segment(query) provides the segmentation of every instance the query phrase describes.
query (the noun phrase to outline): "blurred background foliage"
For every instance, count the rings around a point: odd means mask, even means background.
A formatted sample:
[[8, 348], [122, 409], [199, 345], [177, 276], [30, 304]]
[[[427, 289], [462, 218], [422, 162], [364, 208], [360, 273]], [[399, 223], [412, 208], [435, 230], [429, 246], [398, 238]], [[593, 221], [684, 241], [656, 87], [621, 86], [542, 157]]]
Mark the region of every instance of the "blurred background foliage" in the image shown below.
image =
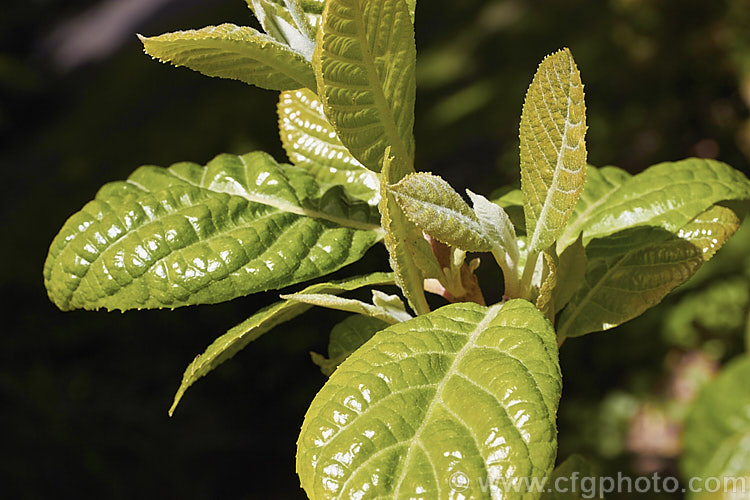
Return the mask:
[[[40, 275], [48, 244], [67, 217], [88, 201], [103, 183], [124, 178], [140, 164], [166, 165], [181, 160], [205, 162], [219, 152], [242, 153], [260, 148], [283, 160], [275, 123], [276, 93], [157, 64], [144, 56], [134, 33], [152, 34], [227, 22], [256, 25], [242, 0], [9, 0], [0, 10], [0, 165], [4, 176], [1, 201], [4, 240], [0, 273], [5, 325], [0, 341], [0, 428], [5, 433], [0, 448], [0, 483], [5, 498], [165, 496], [180, 498], [303, 498], [294, 470], [295, 441], [306, 407], [324, 380], [307, 351], [325, 352], [329, 327], [345, 315], [317, 310], [266, 335], [191, 390], [172, 420], [165, 415], [186, 364], [217, 336], [275, 298], [275, 294], [258, 295], [219, 305], [124, 314], [57, 311], [47, 300]], [[586, 83], [589, 161], [595, 165], [613, 164], [635, 173], [657, 162], [696, 156], [717, 158], [750, 173], [750, 0], [464, 0], [460, 2], [433, 0], [418, 4], [417, 39], [419, 52], [416, 136], [418, 169], [438, 172], [457, 187], [487, 193], [518, 180], [518, 123], [525, 90], [541, 57], [563, 46], [571, 47]], [[559, 416], [561, 458], [578, 451], [607, 471], [676, 473], [682, 420], [699, 387], [714, 375], [722, 363], [744, 351], [748, 313], [750, 228], [745, 227], [697, 277], [640, 318], [612, 331], [567, 341], [561, 353], [565, 387]], [[342, 275], [386, 269], [385, 251], [378, 247]], [[497, 287], [499, 276], [487, 269], [480, 277], [485, 288]]]

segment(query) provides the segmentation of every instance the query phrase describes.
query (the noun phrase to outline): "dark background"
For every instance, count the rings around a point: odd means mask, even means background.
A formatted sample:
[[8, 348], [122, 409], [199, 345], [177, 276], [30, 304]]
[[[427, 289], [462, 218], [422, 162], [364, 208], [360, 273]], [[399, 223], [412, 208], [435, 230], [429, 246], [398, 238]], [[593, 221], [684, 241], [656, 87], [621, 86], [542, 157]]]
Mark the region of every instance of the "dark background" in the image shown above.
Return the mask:
[[[224, 304], [167, 311], [61, 313], [47, 300], [41, 273], [48, 245], [65, 220], [89, 200], [103, 183], [124, 178], [141, 163], [164, 165], [185, 160], [204, 163], [220, 152], [241, 153], [261, 148], [284, 160], [276, 128], [276, 93], [159, 64], [143, 54], [135, 32], [149, 35], [225, 22], [255, 24], [243, 0], [116, 0], [110, 1], [6, 0], [0, 9], [0, 147], [2, 235], [0, 281], [3, 308], [0, 353], [0, 493], [4, 498], [303, 498], [294, 469], [295, 440], [306, 408], [325, 379], [309, 360], [308, 350], [325, 351], [329, 326], [345, 316], [317, 310], [266, 335], [189, 390], [172, 420], [166, 413], [186, 365], [216, 337], [275, 298], [275, 294], [252, 296]], [[589, 0], [527, 1], [429, 0], [418, 4], [416, 28], [419, 54], [416, 135], [418, 169], [439, 173], [456, 186], [487, 194], [518, 179], [518, 123], [525, 90], [543, 56], [566, 45], [572, 49], [586, 85], [589, 163], [618, 165], [635, 173], [657, 162], [693, 156], [716, 157], [748, 173], [750, 154], [750, 2], [746, 0]], [[563, 347], [564, 401], [560, 411], [561, 458], [575, 450], [624, 470], [638, 470], [638, 452], [628, 448], [623, 428], [642, 399], [653, 394], [675, 348], [659, 334], [663, 314], [659, 307], [621, 330], [570, 341]], [[386, 269], [385, 253], [379, 245], [361, 262], [340, 272], [340, 276]], [[720, 273], [735, 274], [747, 247], [739, 247]], [[720, 362], [742, 348], [731, 338], [713, 357]], [[134, 9], [106, 14], [115, 3]], [[661, 469], [673, 471], [673, 457]]]

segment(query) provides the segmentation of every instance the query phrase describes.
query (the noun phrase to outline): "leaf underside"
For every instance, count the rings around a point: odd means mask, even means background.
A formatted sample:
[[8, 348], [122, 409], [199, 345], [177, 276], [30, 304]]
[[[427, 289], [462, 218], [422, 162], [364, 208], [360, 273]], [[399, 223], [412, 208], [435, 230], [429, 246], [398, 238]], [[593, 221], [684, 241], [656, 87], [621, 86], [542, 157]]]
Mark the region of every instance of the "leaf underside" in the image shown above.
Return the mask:
[[[232, 328], [223, 335], [217, 338], [206, 350], [192, 361], [183, 374], [183, 379], [174, 398], [173, 404], [169, 411], [171, 416], [188, 388], [200, 378], [206, 375], [224, 362], [231, 358], [250, 343], [279, 324], [290, 320], [308, 310], [311, 306], [300, 302], [284, 300], [271, 305], [259, 311], [246, 320]], [[314, 284], [304, 289], [302, 293], [317, 293], [338, 294], [363, 287], [372, 286], [394, 284], [394, 277], [392, 273], [374, 273], [369, 275], [355, 277], [335, 282]]]
[[345, 185], [351, 195], [364, 200], [371, 204], [377, 204], [380, 198], [379, 181], [377, 174], [365, 168], [352, 156], [339, 140], [333, 128], [324, 116], [322, 106], [316, 94], [307, 89], [300, 89], [281, 93], [278, 106], [279, 128], [282, 144], [292, 163], [310, 172], [321, 185], [328, 186], [339, 184]]
[[413, 129], [416, 85], [415, 70], [416, 51], [413, 26], [406, 3], [402, 0], [328, 0], [323, 15], [323, 29], [319, 30], [313, 62], [318, 85], [318, 90], [327, 118], [334, 126], [339, 138], [355, 158], [372, 171], [380, 171], [386, 147], [391, 147], [393, 155], [413, 165], [414, 149]]
[[[382, 330], [342, 363], [313, 401], [307, 413], [298, 442], [297, 469], [304, 489], [311, 498], [350, 498], [364, 495], [375, 498], [449, 498], [457, 473], [470, 480], [467, 489], [460, 492], [467, 498], [497, 498], [500, 484], [519, 485], [523, 478], [547, 476], [553, 467], [556, 450], [555, 416], [562, 387], [555, 336], [551, 326], [532, 304], [520, 299], [488, 308], [471, 303], [451, 304], [427, 315]], [[489, 481], [490, 487], [482, 490], [477, 478]]]
[[149, 166], [139, 168], [125, 181], [105, 184], [94, 200], [69, 219], [53, 242], [45, 266], [45, 282], [50, 298], [62, 309], [120, 309], [176, 307], [194, 304], [221, 302], [256, 292], [279, 288], [325, 275], [361, 258], [365, 251], [381, 238], [376, 211], [364, 202], [350, 198], [340, 185], [323, 191], [310, 174], [295, 167], [278, 164], [265, 153], [251, 153], [243, 156], [220, 155], [203, 167], [192, 163], [178, 163], [167, 169]]
[[706, 260], [710, 258], [739, 227], [739, 220], [733, 212], [725, 207], [716, 206], [697, 217], [674, 234], [663, 229], [648, 226], [631, 228], [610, 236], [592, 241], [586, 248], [587, 268], [583, 283], [559, 318], [557, 335], [571, 337], [612, 328], [639, 315], [647, 309], [659, 303], [669, 291], [688, 280]]
[[197, 30], [180, 31], [153, 37], [140, 37], [146, 53], [163, 62], [169, 62], [177, 66], [185, 66], [209, 76], [239, 80], [246, 83], [273, 90], [290, 90], [305, 87], [316, 90], [316, 82], [311, 64], [302, 55], [270, 37], [249, 27], [222, 24]]
[[431, 248], [423, 236], [422, 232], [406, 217], [392, 193], [386, 187], [399, 180], [412, 171], [410, 166], [408, 166], [398, 158], [386, 157], [381, 176], [381, 199], [378, 207], [381, 214], [381, 225], [385, 232], [383, 241], [389, 253], [389, 262], [396, 276], [396, 281], [413, 310], [418, 314], [428, 313], [430, 309], [424, 294], [424, 270], [435, 263]]
[[328, 350], [328, 358], [316, 353], [311, 353], [313, 362], [319, 366], [323, 375], [330, 376], [340, 364], [378, 331], [386, 328], [390, 324], [376, 318], [359, 315], [351, 315], [336, 325], [331, 331]]
[[584, 94], [579, 72], [569, 50], [564, 49], [545, 58], [540, 65], [527, 92], [522, 112], [520, 129], [521, 185], [524, 197], [524, 208], [530, 253], [537, 253], [549, 247], [563, 231], [584, 186], [586, 170], [586, 156], [585, 135], [586, 131]]

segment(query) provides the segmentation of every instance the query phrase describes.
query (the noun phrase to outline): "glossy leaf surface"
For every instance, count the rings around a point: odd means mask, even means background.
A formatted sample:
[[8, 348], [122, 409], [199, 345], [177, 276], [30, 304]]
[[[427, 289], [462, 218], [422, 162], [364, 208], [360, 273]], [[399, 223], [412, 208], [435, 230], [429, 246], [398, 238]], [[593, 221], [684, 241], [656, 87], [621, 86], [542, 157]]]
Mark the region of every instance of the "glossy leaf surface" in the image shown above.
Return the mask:
[[273, 90], [289, 90], [305, 87], [316, 90], [316, 83], [311, 64], [304, 56], [272, 38], [251, 28], [229, 24], [224, 24], [217, 26], [211, 26], [198, 30], [180, 31], [153, 37], [140, 37], [146, 53], [163, 62], [169, 62], [177, 66], [185, 66], [209, 76], [239, 80], [246, 83]]
[[639, 174], [625, 179], [617, 190], [608, 195], [607, 200], [588, 212], [579, 225], [584, 235], [584, 246], [593, 239], [613, 234], [627, 228], [642, 226], [661, 227], [673, 233], [715, 204], [726, 200], [750, 200], [750, 181], [740, 172], [723, 163], [713, 160], [691, 158], [677, 162], [667, 162], [652, 166]]
[[586, 248], [587, 268], [583, 283], [561, 315], [558, 324], [558, 335], [571, 337], [611, 328], [635, 317], [662, 300], [667, 293], [690, 278], [697, 270], [739, 227], [739, 221], [730, 209], [716, 206], [686, 225], [674, 235], [662, 229], [647, 226], [632, 228], [610, 236], [592, 241]]
[[378, 175], [362, 166], [339, 141], [335, 131], [323, 114], [323, 108], [316, 94], [306, 88], [281, 93], [278, 108], [280, 134], [283, 146], [292, 163], [307, 170], [323, 185], [343, 184], [351, 195], [364, 200], [371, 204], [377, 204], [380, 198]]
[[583, 87], [578, 69], [569, 50], [563, 49], [545, 58], [540, 65], [527, 92], [522, 112], [520, 128], [521, 186], [524, 197], [524, 209], [530, 254], [535, 254], [547, 248], [561, 235], [584, 186], [586, 170], [586, 149], [585, 140], [586, 126]]
[[51, 299], [62, 309], [121, 309], [175, 307], [194, 304], [221, 302], [256, 292], [285, 286], [322, 276], [359, 259], [367, 249], [379, 240], [381, 234], [374, 208], [361, 201], [350, 199], [340, 185], [323, 192], [310, 174], [299, 168], [278, 164], [265, 153], [252, 153], [242, 156], [220, 155], [203, 167], [192, 163], [178, 163], [167, 169], [149, 166], [136, 170], [127, 181], [110, 183], [100, 190], [95, 199], [68, 220], [52, 244], [45, 267], [45, 282]]
[[319, 30], [313, 62], [320, 95], [327, 118], [334, 126], [340, 140], [361, 163], [371, 170], [380, 171], [386, 147], [390, 147], [393, 155], [412, 165], [414, 153], [413, 125], [416, 83], [415, 74], [416, 52], [413, 27], [407, 5], [403, 0], [328, 0], [323, 15], [323, 29]]
[[348, 498], [361, 496], [376, 498], [447, 498], [461, 494], [468, 498], [499, 497], [501, 487], [520, 484], [521, 478], [546, 477], [553, 467], [556, 450], [555, 421], [561, 386], [556, 340], [551, 326], [533, 305], [520, 299], [487, 308], [473, 303], [451, 304], [427, 315], [382, 330], [342, 363], [313, 401], [307, 413], [298, 443], [297, 469], [304, 489], [311, 498]]
[[[750, 378], [750, 359], [742, 355], [727, 365], [716, 379], [705, 386], [694, 403], [685, 423], [684, 434], [684, 451], [681, 458], [680, 466], [683, 477], [714, 478], [744, 478], [746, 489], [735, 492], [726, 491], [724, 496], [719, 495], [711, 498], [743, 498], [750, 494], [750, 394], [747, 389], [747, 383]], [[694, 494], [689, 498], [703, 498], [699, 495]], [[701, 482], [694, 486], [705, 486]]]
[[[193, 383], [213, 370], [218, 366], [232, 357], [250, 343], [279, 324], [290, 320], [306, 311], [312, 306], [299, 302], [285, 300], [271, 305], [261, 310], [243, 322], [232, 328], [226, 333], [218, 338], [201, 354], [197, 356], [187, 368], [184, 373], [182, 382], [175, 396], [173, 404], [169, 411], [171, 416], [179, 403], [185, 392]], [[336, 282], [315, 284], [302, 291], [306, 293], [317, 293], [338, 294], [364, 287], [391, 284], [395, 283], [392, 273], [374, 273], [369, 275], [356, 277]]]
[[557, 243], [557, 251], [559, 255], [578, 238], [583, 226], [588, 222], [590, 217], [601, 207], [605, 205], [610, 196], [616, 192], [625, 181], [632, 177], [628, 172], [617, 167], [609, 166], [598, 168], [588, 164], [584, 188], [567, 224]]

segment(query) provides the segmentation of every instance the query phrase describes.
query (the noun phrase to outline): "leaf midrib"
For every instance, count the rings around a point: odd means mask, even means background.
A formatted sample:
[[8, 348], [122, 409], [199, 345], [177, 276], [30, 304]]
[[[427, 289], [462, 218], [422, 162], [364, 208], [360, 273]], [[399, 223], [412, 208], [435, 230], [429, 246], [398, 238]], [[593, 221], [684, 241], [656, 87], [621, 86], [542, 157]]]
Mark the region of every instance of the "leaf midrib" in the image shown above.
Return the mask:
[[449, 379], [458, 373], [458, 367], [465, 354], [475, 347], [477, 338], [483, 333], [491, 322], [496, 318], [503, 306], [502, 302], [488, 308], [484, 317], [469, 335], [465, 344], [454, 356], [453, 361], [440, 382], [436, 387], [435, 394], [419, 426], [410, 440], [403, 441], [403, 443], [408, 443], [408, 450], [403, 462], [403, 466], [401, 474], [396, 483], [396, 489], [392, 497], [397, 498], [400, 488], [403, 483], [405, 476], [415, 443], [421, 443], [420, 435], [430, 419], [431, 414], [439, 403], [438, 402], [442, 403], [442, 392]]
[[[364, 12], [359, 0], [352, 0], [358, 10], [354, 17], [358, 32], [362, 34], [359, 40], [363, 55], [363, 64], [366, 70], [369, 82], [377, 82], [377, 85], [370, 84], [376, 106], [376, 108], [381, 112], [383, 128], [389, 138], [391, 149], [395, 154], [395, 156], [412, 164], [413, 160], [408, 153], [399, 133], [398, 129], [383, 91], [383, 86], [374, 63], [374, 59], [369, 47], [364, 24]], [[388, 43], [388, 49], [392, 45]]]
[[[551, 204], [551, 199], [559, 189], [560, 177], [564, 167], [563, 160], [565, 153], [567, 134], [572, 125], [569, 120], [570, 116], [570, 111], [573, 104], [571, 99], [572, 77], [574, 73], [574, 68], [571, 63], [569, 79], [567, 81], [567, 90], [566, 94], [567, 102], [564, 130], [561, 136], [561, 144], [560, 149], [557, 153], [557, 160], [553, 175], [552, 181], [547, 191], [542, 209], [536, 223], [532, 237], [529, 245], [530, 253], [534, 253], [543, 249], [537, 247], [541, 238], [540, 233], [545, 229], [547, 230], [554, 229], [547, 226], [546, 221]], [[539, 79], [540, 95], [545, 95]], [[560, 81], [559, 75], [555, 72], [556, 78]], [[549, 71], [546, 71], [546, 75], [549, 80]], [[542, 128], [548, 133], [546, 127]], [[553, 146], [555, 141], [551, 141]], [[579, 147], [578, 145], [573, 151]]]

